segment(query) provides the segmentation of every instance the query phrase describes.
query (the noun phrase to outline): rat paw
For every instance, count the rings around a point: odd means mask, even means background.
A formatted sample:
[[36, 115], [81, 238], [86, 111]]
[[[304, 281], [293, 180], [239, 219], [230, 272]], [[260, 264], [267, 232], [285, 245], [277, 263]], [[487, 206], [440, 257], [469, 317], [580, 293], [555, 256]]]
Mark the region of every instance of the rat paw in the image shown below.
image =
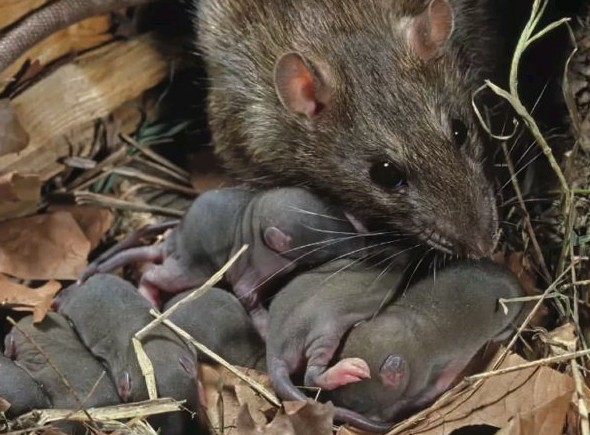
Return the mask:
[[322, 374], [314, 379], [315, 385], [321, 388], [329, 391], [351, 383], [358, 382], [364, 379], [369, 379], [371, 376], [368, 364], [362, 358], [348, 358], [341, 360], [335, 365], [331, 367]]

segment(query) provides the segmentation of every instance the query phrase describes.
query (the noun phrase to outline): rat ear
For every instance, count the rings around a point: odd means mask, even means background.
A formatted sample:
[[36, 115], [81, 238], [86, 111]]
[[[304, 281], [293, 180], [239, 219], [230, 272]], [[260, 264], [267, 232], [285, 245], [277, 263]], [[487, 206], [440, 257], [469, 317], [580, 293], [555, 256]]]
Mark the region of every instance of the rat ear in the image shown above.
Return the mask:
[[124, 403], [128, 402], [131, 398], [132, 392], [132, 380], [130, 376], [129, 372], [125, 371], [119, 375], [116, 382], [117, 389], [119, 396]]
[[291, 249], [291, 242], [292, 238], [286, 234], [276, 227], [270, 227], [265, 229], [263, 235], [265, 244], [270, 248], [276, 252], [281, 253]]
[[284, 107], [293, 112], [304, 115], [311, 119], [319, 113], [329, 102], [331, 94], [331, 89], [319, 72], [308, 60], [298, 53], [294, 52], [290, 52], [280, 57], [275, 66], [274, 71], [274, 79], [275, 89], [278, 97]]
[[425, 11], [412, 19], [407, 31], [407, 36], [409, 44], [420, 57], [426, 61], [433, 59], [440, 55], [441, 49], [451, 36], [454, 26], [454, 18], [452, 8], [448, 0], [430, 0], [429, 4]]
[[392, 354], [388, 356], [380, 367], [379, 374], [382, 382], [385, 387], [395, 389], [403, 389], [406, 384], [408, 383], [410, 375], [410, 369], [406, 359], [400, 356]]

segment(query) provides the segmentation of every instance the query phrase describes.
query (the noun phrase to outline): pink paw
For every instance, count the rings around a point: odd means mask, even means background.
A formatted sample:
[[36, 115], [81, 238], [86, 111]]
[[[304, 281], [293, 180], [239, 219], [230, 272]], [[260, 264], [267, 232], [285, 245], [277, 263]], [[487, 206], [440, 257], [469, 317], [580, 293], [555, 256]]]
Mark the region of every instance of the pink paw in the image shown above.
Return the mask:
[[371, 377], [369, 365], [362, 358], [347, 358], [340, 361], [315, 379], [314, 382], [318, 387], [329, 391], [351, 383], [358, 382], [364, 379], [368, 379]]

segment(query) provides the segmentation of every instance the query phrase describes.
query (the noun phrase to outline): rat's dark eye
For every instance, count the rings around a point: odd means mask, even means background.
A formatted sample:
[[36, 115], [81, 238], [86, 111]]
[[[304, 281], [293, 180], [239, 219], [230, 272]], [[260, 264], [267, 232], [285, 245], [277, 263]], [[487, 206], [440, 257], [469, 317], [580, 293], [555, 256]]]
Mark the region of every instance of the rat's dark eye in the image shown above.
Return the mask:
[[468, 130], [465, 124], [461, 121], [457, 119], [452, 119], [451, 122], [452, 133], [454, 141], [457, 147], [461, 147], [466, 141], [468, 136]]
[[383, 187], [392, 188], [400, 187], [406, 183], [405, 177], [404, 175], [395, 164], [389, 161], [381, 161], [374, 164], [373, 165], [370, 170], [370, 176], [373, 182]]

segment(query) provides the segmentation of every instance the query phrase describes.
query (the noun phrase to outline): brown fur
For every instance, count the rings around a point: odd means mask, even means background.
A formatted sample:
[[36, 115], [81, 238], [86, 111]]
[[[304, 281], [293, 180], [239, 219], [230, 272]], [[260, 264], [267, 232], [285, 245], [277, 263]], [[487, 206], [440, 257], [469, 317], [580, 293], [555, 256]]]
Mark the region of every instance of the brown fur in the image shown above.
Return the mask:
[[[477, 2], [451, 1], [455, 18], [455, 31], [436, 59], [428, 61], [421, 59], [407, 42], [405, 29], [412, 16], [424, 9], [426, 2], [395, 2], [380, 0], [293, 0], [277, 2], [262, 0], [201, 0], [196, 20], [199, 47], [205, 59], [211, 81], [209, 104], [210, 125], [216, 149], [230, 170], [243, 178], [264, 184], [297, 184], [308, 185], [348, 206], [352, 212], [369, 224], [377, 223], [426, 241], [435, 233], [449, 241], [455, 253], [478, 256], [491, 248], [496, 225], [496, 213], [491, 186], [484, 173], [484, 141], [471, 108], [471, 93], [491, 72], [483, 68], [494, 63], [493, 50], [485, 35], [492, 39], [494, 33], [481, 12], [487, 0]], [[312, 62], [325, 76], [333, 91], [327, 109], [313, 119], [293, 114], [282, 105], [275, 91], [273, 71], [276, 62], [283, 54], [294, 51], [300, 53]], [[384, 189], [371, 182], [368, 171], [375, 161], [385, 157], [406, 171], [409, 186], [396, 189]], [[468, 143], [459, 150], [453, 142], [449, 125], [451, 117], [459, 119], [469, 127]], [[477, 38], [465, 36], [478, 27]]]

